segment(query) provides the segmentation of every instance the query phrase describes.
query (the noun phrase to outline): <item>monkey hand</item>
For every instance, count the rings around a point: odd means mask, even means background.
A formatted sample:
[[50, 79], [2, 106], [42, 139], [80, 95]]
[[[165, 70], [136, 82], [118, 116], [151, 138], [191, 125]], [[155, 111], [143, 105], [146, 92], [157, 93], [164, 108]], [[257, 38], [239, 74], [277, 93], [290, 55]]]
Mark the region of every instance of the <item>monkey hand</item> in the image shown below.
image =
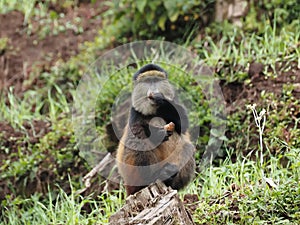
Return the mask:
[[171, 132], [173, 132], [175, 129], [175, 124], [172, 122], [169, 123], [164, 126], [164, 128], [165, 130]]
[[165, 125], [164, 125], [163, 129], [166, 133], [165, 136], [164, 141], [167, 141], [171, 135], [172, 135], [174, 130], [175, 130], [175, 124], [172, 122], [169, 123]]

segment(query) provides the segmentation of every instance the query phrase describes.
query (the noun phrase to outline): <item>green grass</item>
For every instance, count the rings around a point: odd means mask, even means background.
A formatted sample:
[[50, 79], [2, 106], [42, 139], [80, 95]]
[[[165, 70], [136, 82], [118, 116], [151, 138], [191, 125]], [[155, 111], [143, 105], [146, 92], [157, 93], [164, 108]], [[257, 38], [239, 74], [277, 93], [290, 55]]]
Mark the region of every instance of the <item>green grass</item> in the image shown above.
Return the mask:
[[45, 199], [38, 195], [34, 195], [27, 199], [19, 199], [17, 198], [12, 201], [7, 198], [7, 206], [2, 213], [5, 218], [0, 224], [74, 224], [108, 224], [108, 218], [116, 208], [120, 208], [123, 201], [118, 193], [105, 193], [106, 196], [99, 196], [99, 200], [97, 201], [88, 197], [77, 196], [72, 192], [68, 194], [61, 190], [57, 196], [51, 196], [51, 189]]
[[[300, 220], [300, 188], [299, 184], [300, 172], [299, 162], [300, 149], [292, 149], [286, 156], [290, 162], [285, 166], [281, 166], [281, 157], [271, 157], [264, 165], [265, 176], [272, 180], [277, 186], [273, 187], [264, 182], [260, 168], [258, 163], [247, 158], [239, 158], [235, 164], [226, 159], [219, 167], [210, 167], [201, 172], [194, 181], [188, 188], [180, 193], [181, 197], [186, 193], [198, 195], [199, 201], [192, 204], [198, 205], [193, 215], [195, 222], [209, 224], [226, 224], [230, 223], [247, 224], [263, 224], [267, 223], [276, 224], [297, 224]], [[38, 195], [34, 195], [27, 199], [15, 198], [6, 200], [6, 205], [2, 213], [4, 217], [4, 224], [107, 224], [109, 217], [121, 207], [124, 202], [123, 195], [124, 189], [110, 193], [102, 193], [96, 200], [89, 197], [82, 197], [74, 195], [75, 189], [68, 196], [62, 189], [55, 198], [49, 193], [45, 199]], [[89, 212], [84, 210], [87, 205], [90, 207]]]
[[280, 157], [272, 157], [269, 161], [264, 163], [264, 175], [276, 183], [276, 187], [272, 187], [267, 183], [263, 179], [259, 164], [246, 158], [241, 158], [234, 164], [228, 161], [223, 163], [221, 166], [209, 168], [198, 176], [198, 182], [194, 182], [186, 192], [197, 194], [200, 200], [197, 206], [196, 214], [194, 214], [195, 222], [213, 224], [229, 224], [233, 223], [242, 224], [263, 224], [267, 223], [276, 224], [296, 224], [300, 221], [299, 206], [300, 208], [299, 187], [299, 179], [300, 171], [298, 167], [299, 163], [298, 157], [300, 152], [299, 149], [294, 149], [288, 154], [290, 163], [287, 167], [283, 167], [280, 161]]
[[[298, 26], [295, 26], [295, 30], [289, 31], [284, 28], [278, 31], [275, 24], [268, 24], [267, 20], [262, 29], [261, 34], [251, 32], [247, 33], [239, 28], [225, 22], [224, 27], [217, 25], [207, 28], [205, 37], [201, 41], [194, 44], [197, 49], [199, 54], [208, 65], [216, 67], [221, 78], [229, 82], [242, 81], [248, 78], [246, 73], [248, 65], [251, 61], [262, 62], [266, 66], [264, 71], [267, 76], [274, 77], [278, 76], [278, 72], [282, 72], [276, 69], [276, 65], [283, 61], [287, 62], [287, 66], [280, 69], [283, 71], [289, 70], [290, 63], [293, 61], [299, 62], [300, 53], [297, 46], [298, 46], [300, 39], [300, 31]], [[215, 33], [221, 36], [219, 41], [215, 42], [214, 37]]]

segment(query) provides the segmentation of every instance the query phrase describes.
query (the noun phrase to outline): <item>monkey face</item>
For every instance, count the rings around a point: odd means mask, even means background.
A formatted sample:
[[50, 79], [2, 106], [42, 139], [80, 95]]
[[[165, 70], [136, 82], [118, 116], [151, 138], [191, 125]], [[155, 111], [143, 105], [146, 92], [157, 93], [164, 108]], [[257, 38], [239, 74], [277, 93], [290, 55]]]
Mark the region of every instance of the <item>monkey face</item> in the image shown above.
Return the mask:
[[153, 77], [144, 77], [136, 81], [135, 82], [134, 89], [132, 95], [132, 104], [136, 111], [140, 112], [144, 115], [154, 115], [158, 107], [163, 100], [168, 100], [170, 101], [174, 99], [175, 94], [172, 86], [166, 78], [157, 77]]

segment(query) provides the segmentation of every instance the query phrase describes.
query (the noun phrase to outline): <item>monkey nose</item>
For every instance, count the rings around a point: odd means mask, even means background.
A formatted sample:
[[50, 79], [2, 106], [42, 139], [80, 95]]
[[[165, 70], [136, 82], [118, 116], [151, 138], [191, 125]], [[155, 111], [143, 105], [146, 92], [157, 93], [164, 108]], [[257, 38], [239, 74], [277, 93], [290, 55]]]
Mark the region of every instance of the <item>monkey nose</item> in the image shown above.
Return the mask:
[[157, 98], [162, 98], [163, 97], [162, 93], [158, 92], [151, 92], [151, 91], [147, 93], [147, 97], [152, 100], [156, 99]]
[[154, 93], [153, 92], [149, 92], [148, 90], [147, 96], [148, 98], [153, 100], [154, 98]]
[[147, 92], [147, 96], [148, 98], [153, 100], [154, 99], [154, 95], [155, 95], [153, 91], [148, 90]]

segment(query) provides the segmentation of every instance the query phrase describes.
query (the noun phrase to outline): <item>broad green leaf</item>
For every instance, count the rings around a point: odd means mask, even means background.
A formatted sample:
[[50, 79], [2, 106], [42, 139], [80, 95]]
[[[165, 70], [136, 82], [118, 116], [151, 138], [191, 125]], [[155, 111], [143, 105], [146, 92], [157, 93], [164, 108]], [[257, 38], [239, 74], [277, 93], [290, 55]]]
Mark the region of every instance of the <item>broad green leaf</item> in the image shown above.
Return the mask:
[[146, 14], [146, 21], [148, 25], [151, 25], [152, 24], [155, 17], [155, 12], [152, 11]]
[[165, 25], [167, 18], [167, 16], [163, 15], [159, 18], [158, 24], [159, 28], [164, 31], [165, 29]]
[[177, 1], [171, 0], [166, 0], [165, 2], [164, 0], [164, 5], [167, 11], [168, 16], [171, 22], [172, 22], [176, 21], [180, 13], [180, 9], [178, 8], [177, 7]]
[[136, 0], [137, 9], [141, 12], [139, 13], [144, 13], [144, 9], [147, 3], [147, 0], [139, 0], [137, 2]]
[[162, 3], [161, 0], [152, 0], [148, 3], [148, 7], [149, 6], [151, 10], [157, 10], [158, 7], [162, 7]]
[[169, 15], [169, 18], [171, 22], [172, 22], [176, 21], [179, 15], [179, 11], [175, 11], [172, 15]]
[[168, 12], [176, 10], [176, 1], [172, 0], [166, 0], [164, 1], [163, 2], [165, 7]]

